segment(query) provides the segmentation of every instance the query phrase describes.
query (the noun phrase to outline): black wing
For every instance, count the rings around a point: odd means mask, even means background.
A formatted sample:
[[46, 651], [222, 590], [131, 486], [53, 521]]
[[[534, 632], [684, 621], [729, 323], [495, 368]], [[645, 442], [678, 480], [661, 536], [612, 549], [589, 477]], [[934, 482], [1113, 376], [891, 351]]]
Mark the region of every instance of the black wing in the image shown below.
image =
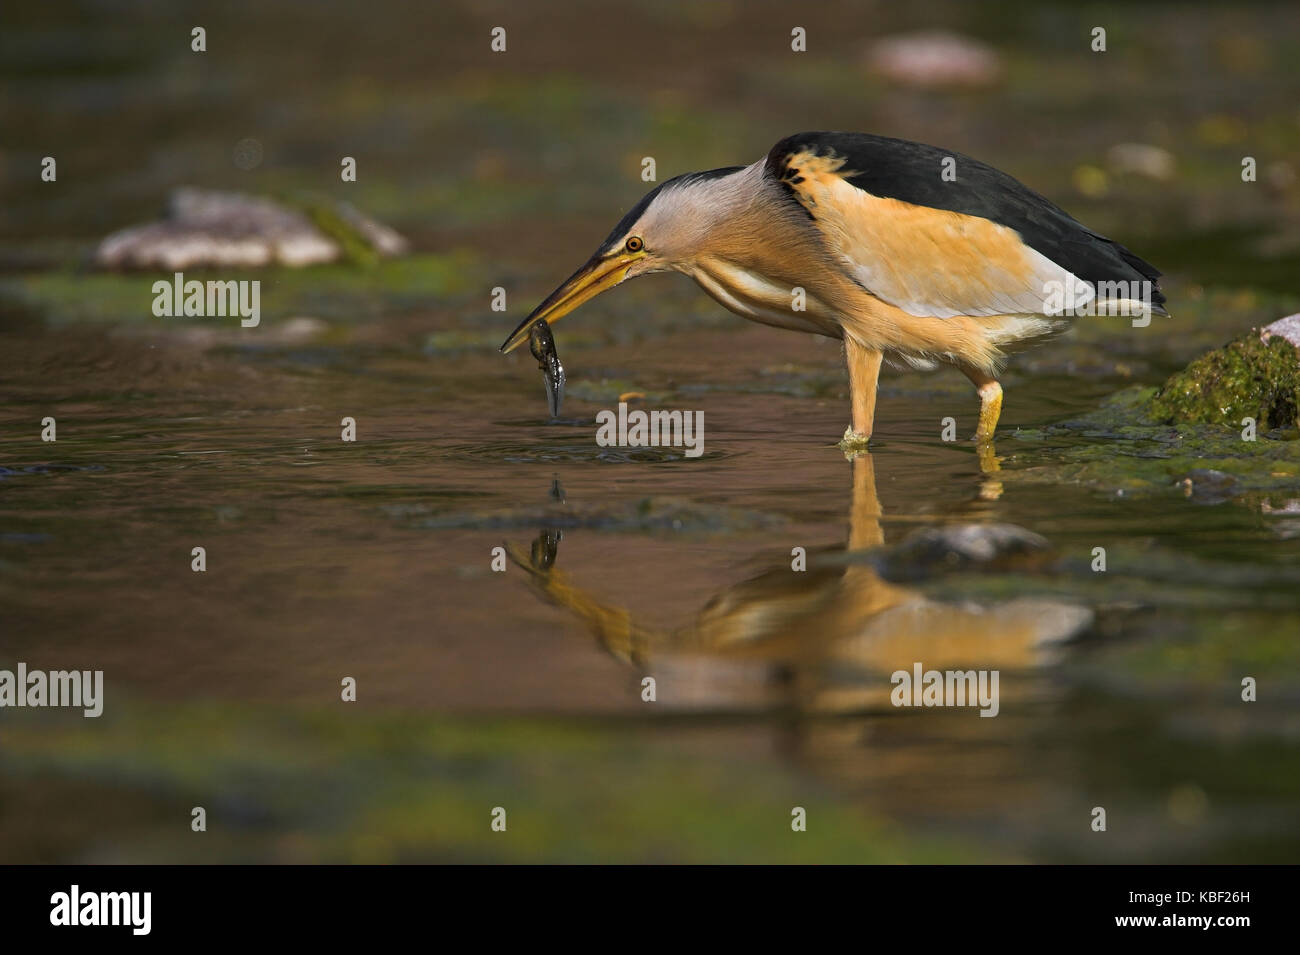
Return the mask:
[[[805, 132], [786, 138], [772, 149], [766, 160], [766, 173], [782, 183], [808, 209], [792, 160], [808, 155], [843, 159], [838, 175], [849, 184], [875, 197], [894, 199], [908, 204], [977, 217], [1016, 231], [1024, 244], [1095, 289], [1098, 282], [1151, 283], [1147, 286], [1153, 310], [1164, 314], [1165, 296], [1158, 290], [1159, 271], [1121, 245], [1089, 229], [1053, 203], [998, 169], [962, 154], [919, 143], [868, 134], [837, 132]], [[955, 182], [940, 176], [945, 158], [955, 159]]]

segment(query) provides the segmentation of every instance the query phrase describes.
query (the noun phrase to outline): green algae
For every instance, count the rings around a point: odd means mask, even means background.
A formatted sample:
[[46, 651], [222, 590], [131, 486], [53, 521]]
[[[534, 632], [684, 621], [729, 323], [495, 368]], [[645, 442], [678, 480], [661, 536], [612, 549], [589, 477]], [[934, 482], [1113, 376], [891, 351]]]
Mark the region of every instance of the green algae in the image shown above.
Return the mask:
[[1232, 419], [1226, 413], [1218, 423], [1190, 422], [1172, 425], [1156, 416], [1157, 389], [1137, 387], [1118, 392], [1090, 413], [1041, 428], [1016, 430], [1010, 437], [1034, 447], [1032, 453], [1014, 454], [1005, 459], [1000, 477], [1009, 481], [1085, 485], [1120, 497], [1158, 493], [1181, 494], [1200, 503], [1214, 503], [1244, 495], [1248, 501], [1267, 493], [1293, 492], [1300, 488], [1300, 436], [1294, 428], [1259, 429], [1252, 439], [1239, 427], [1225, 428]]
[[1300, 351], [1286, 339], [1276, 336], [1265, 342], [1253, 330], [1219, 349], [1202, 356], [1167, 380], [1150, 400], [1150, 416], [1159, 422], [1218, 424], [1236, 428], [1243, 427], [1245, 418], [1253, 418], [1259, 431], [1300, 426]]
[[[182, 706], [124, 704], [100, 727], [81, 721], [25, 719], [7, 727], [2, 792], [9, 794], [36, 779], [61, 799], [122, 807], [142, 798], [186, 817], [192, 805], [207, 806], [209, 839], [201, 840], [166, 816], [128, 815], [140, 836], [115, 851], [127, 862], [414, 862], [488, 860], [507, 862], [795, 862], [882, 863], [969, 862], [989, 857], [958, 837], [902, 833], [890, 818], [864, 811], [820, 784], [799, 784], [754, 757], [701, 755], [680, 744], [711, 730], [682, 724], [651, 735], [636, 721], [593, 723], [555, 718], [470, 718], [428, 714], [276, 707], [194, 702]], [[49, 840], [92, 851], [105, 837], [80, 814], [68, 812]], [[791, 806], [804, 806], [817, 824], [798, 834], [790, 829]], [[498, 805], [507, 811], [505, 833], [491, 830], [491, 812]]]
[[[347, 262], [296, 269], [280, 267], [240, 271], [239, 276], [261, 281], [261, 320], [263, 324], [300, 314], [349, 323], [430, 306], [467, 293], [476, 284], [477, 258], [463, 250], [379, 260], [367, 268]], [[0, 307], [24, 310], [55, 326], [84, 322], [238, 327], [238, 320], [204, 317], [156, 317], [152, 311], [154, 280], [171, 280], [172, 274], [154, 271], [125, 273], [93, 272], [71, 267], [0, 278]], [[186, 277], [203, 281], [218, 274], [207, 270], [186, 270]], [[224, 270], [219, 277], [229, 279], [233, 273]]]
[[292, 199], [292, 204], [305, 214], [320, 232], [337, 243], [341, 250], [345, 261], [361, 267], [374, 267], [380, 259], [380, 253], [366, 236], [340, 212], [336, 204], [310, 197]]
[[610, 406], [615, 406], [624, 396], [635, 395], [639, 401], [638, 407], [651, 407], [670, 400], [670, 391], [647, 389], [636, 381], [624, 378], [578, 378], [570, 381], [566, 389], [569, 396], [577, 400]]

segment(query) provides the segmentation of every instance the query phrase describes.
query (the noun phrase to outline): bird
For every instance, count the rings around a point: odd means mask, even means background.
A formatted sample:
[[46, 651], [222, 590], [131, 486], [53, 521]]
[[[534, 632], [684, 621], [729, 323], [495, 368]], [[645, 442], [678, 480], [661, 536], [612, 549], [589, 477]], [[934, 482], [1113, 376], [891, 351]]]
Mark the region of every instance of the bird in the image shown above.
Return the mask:
[[[957, 368], [971, 381], [981, 404], [974, 439], [986, 448], [993, 442], [1004, 393], [999, 378], [1009, 352], [1050, 337], [1084, 314], [1167, 314], [1159, 270], [1002, 171], [964, 154], [921, 143], [866, 133], [815, 131], [788, 136], [755, 163], [680, 175], [657, 186], [632, 207], [588, 260], [530, 313], [500, 347], [506, 353], [602, 292], [640, 275], [672, 271], [686, 274], [726, 309], [762, 324], [843, 340], [852, 410], [840, 447], [866, 449], [872, 435], [881, 362], [905, 369]], [[557, 358], [548, 333], [540, 358]]]

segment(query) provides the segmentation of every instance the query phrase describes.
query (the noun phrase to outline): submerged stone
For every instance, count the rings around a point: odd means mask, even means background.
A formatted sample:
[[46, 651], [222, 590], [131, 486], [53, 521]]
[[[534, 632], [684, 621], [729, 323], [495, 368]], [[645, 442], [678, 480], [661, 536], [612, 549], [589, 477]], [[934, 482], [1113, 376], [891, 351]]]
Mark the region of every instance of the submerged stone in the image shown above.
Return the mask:
[[1240, 482], [1234, 475], [1216, 469], [1194, 468], [1178, 482], [1186, 496], [1203, 503], [1220, 503], [1236, 495], [1241, 493]]
[[918, 530], [879, 557], [878, 566], [879, 572], [889, 580], [921, 579], [937, 573], [973, 570], [1027, 570], [1044, 565], [1052, 559], [1051, 545], [1045, 538], [1022, 527], [1006, 523], [972, 524], [946, 525]]

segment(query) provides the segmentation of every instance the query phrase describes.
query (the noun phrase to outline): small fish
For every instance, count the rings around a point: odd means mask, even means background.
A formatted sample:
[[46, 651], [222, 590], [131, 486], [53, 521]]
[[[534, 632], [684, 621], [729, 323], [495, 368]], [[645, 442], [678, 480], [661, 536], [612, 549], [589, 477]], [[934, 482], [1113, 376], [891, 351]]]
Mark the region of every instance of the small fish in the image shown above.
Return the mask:
[[542, 370], [549, 411], [552, 418], [558, 417], [563, 399], [565, 383], [565, 374], [556, 350], [554, 340], [547, 323], [543, 320], [532, 327], [529, 338], [529, 347], [532, 354], [539, 362], [539, 368]]

